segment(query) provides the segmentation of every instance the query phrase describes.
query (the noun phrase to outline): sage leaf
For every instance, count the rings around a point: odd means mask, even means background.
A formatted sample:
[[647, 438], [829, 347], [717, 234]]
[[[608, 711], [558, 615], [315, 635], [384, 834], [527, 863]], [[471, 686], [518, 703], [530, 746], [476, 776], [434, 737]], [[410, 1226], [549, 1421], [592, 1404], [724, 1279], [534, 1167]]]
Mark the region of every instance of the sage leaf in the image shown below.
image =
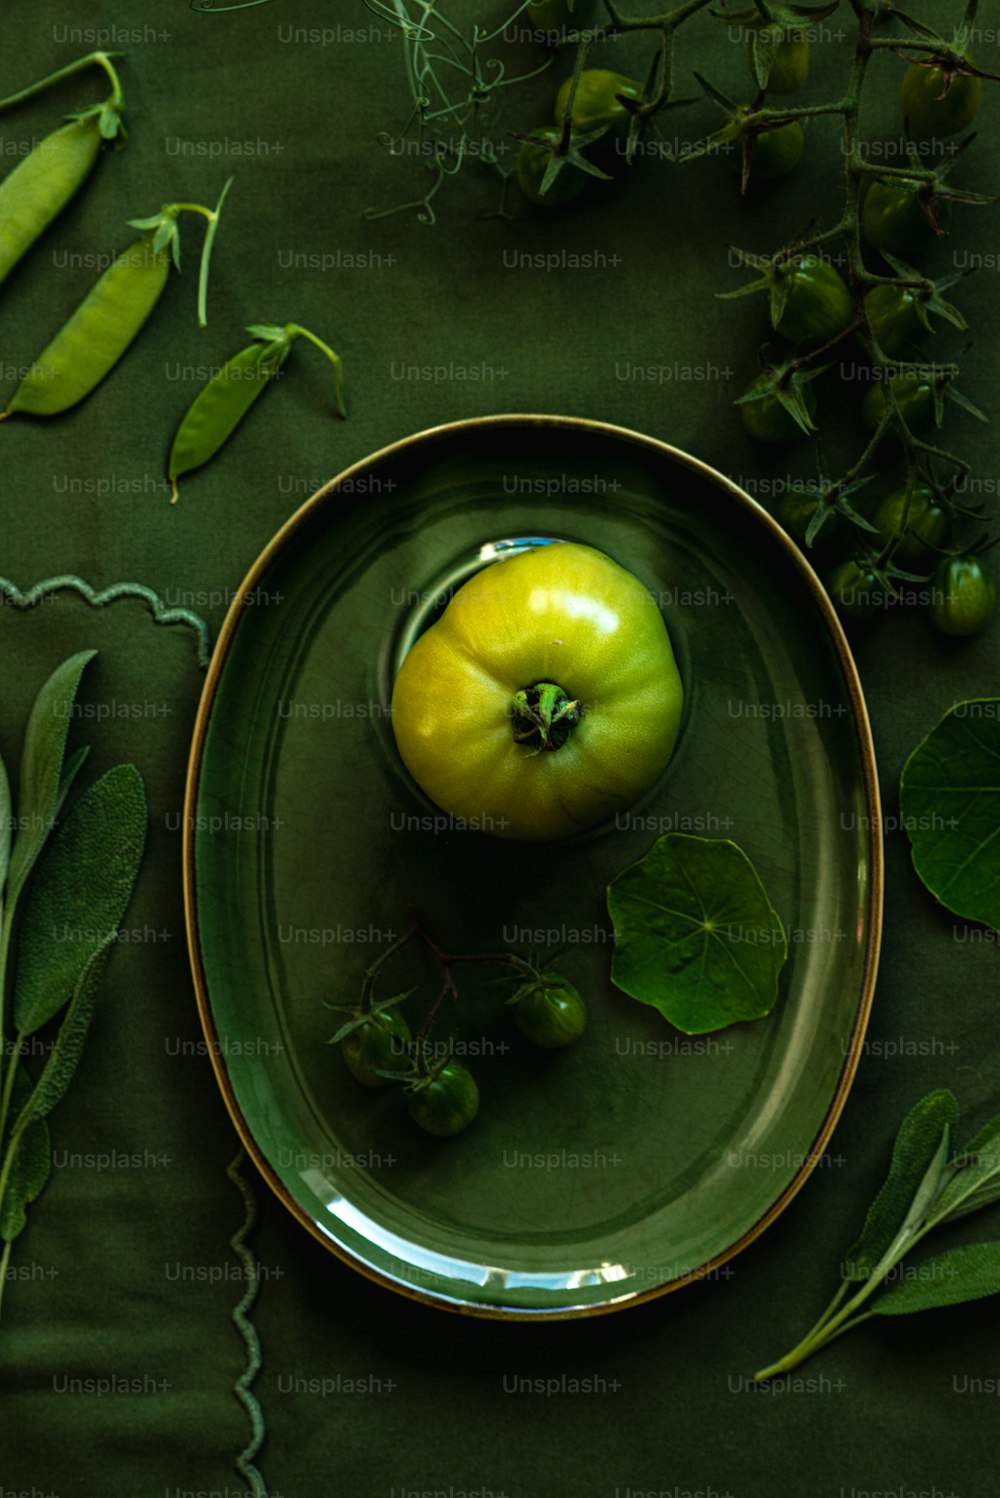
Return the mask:
[[615, 933], [611, 980], [627, 994], [656, 1008], [682, 1032], [696, 1035], [767, 1015], [777, 999], [778, 977], [788, 954], [785, 933], [749, 858], [733, 841], [669, 833], [657, 840], [645, 857], [619, 874], [608, 887], [608, 907]]
[[895, 1142], [888, 1176], [868, 1213], [860, 1236], [846, 1256], [842, 1269], [843, 1278], [852, 1281], [867, 1280], [905, 1228], [916, 1228], [943, 1184], [947, 1163], [951, 1131], [958, 1118], [957, 1102], [950, 1091], [943, 1089], [931, 1093], [917, 1103], [904, 1119]]
[[9, 865], [13, 812], [8, 776], [1, 756], [0, 758], [0, 906], [2, 906], [3, 894]]
[[954, 1162], [955, 1174], [946, 1186], [935, 1206], [933, 1217], [935, 1222], [952, 1221], [967, 1215], [1000, 1199], [1000, 1115], [992, 1120], [968, 1143]]
[[19, 818], [19, 833], [10, 854], [8, 903], [14, 903], [47, 838], [60, 804], [64, 753], [72, 711], [82, 673], [97, 651], [87, 650], [73, 655], [55, 670], [42, 687], [35, 700], [26, 729], [21, 766]]
[[13, 1132], [18, 1133], [31, 1127], [34, 1122], [47, 1116], [64, 1095], [77, 1068], [89, 1028], [104, 966], [114, 942], [113, 936], [93, 953], [79, 976], [69, 1005], [44, 1068], [17, 1120]]
[[900, 1281], [870, 1307], [873, 1314], [898, 1315], [938, 1308], [987, 1297], [1000, 1292], [1000, 1242], [988, 1242], [963, 1246], [943, 1253], [919, 1266], [914, 1277]]
[[144, 847], [147, 811], [142, 779], [134, 765], [122, 764], [110, 770], [83, 793], [59, 827], [39, 863], [25, 897], [19, 929], [15, 980], [14, 1025], [20, 1035], [32, 1035], [68, 1002], [94, 953], [112, 939], [130, 898]]
[[[41, 1117], [29, 1125], [14, 1146], [14, 1154], [0, 1206], [0, 1241], [9, 1242], [18, 1236], [26, 1224], [25, 1206], [37, 1198], [47, 1181], [51, 1166], [51, 1142], [47, 1122]], [[32, 1091], [31, 1083], [19, 1064], [14, 1079], [12, 1099], [15, 1109], [22, 1106]], [[0, 1160], [5, 1159], [11, 1142], [8, 1135]]]
[[901, 819], [910, 839], [913, 865], [921, 881], [941, 904], [956, 914], [1000, 930], [1000, 698], [982, 698], [958, 703], [948, 712], [909, 757], [902, 771], [900, 793]]

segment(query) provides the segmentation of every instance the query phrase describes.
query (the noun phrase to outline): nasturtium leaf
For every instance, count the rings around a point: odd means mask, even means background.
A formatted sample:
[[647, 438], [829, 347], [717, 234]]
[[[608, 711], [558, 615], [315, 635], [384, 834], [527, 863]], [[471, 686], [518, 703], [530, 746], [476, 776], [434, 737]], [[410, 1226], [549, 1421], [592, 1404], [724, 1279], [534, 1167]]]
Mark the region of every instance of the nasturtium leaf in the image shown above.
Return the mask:
[[989, 1122], [964, 1148], [955, 1162], [956, 1170], [935, 1204], [933, 1214], [934, 1221], [951, 1221], [967, 1215], [1000, 1199], [1000, 1115]]
[[63, 795], [63, 761], [67, 736], [81, 674], [97, 651], [87, 649], [72, 656], [58, 667], [40, 689], [29, 717], [22, 754], [19, 799], [18, 833], [10, 858], [8, 898], [14, 902], [49, 834]]
[[92, 955], [114, 935], [132, 892], [145, 842], [147, 811], [142, 779], [134, 765], [122, 764], [110, 770], [83, 793], [61, 824], [38, 864], [24, 901], [19, 930], [15, 979], [14, 1024], [17, 1032], [28, 1036], [47, 1022], [70, 998]]
[[[19, 1235], [26, 1223], [26, 1205], [37, 1198], [47, 1181], [51, 1165], [51, 1142], [47, 1122], [43, 1119], [36, 1119], [24, 1131], [17, 1143], [0, 1206], [0, 1241], [9, 1242]], [[23, 1069], [18, 1065], [12, 1092], [12, 1121], [31, 1093], [32, 1086]], [[0, 1169], [7, 1155], [11, 1130], [8, 1128], [0, 1156]]]
[[1000, 1242], [987, 1242], [963, 1246], [946, 1252], [918, 1266], [911, 1277], [901, 1280], [871, 1305], [872, 1314], [899, 1315], [954, 1305], [1000, 1293]]
[[930, 1093], [916, 1104], [903, 1120], [895, 1142], [888, 1176], [867, 1215], [861, 1235], [845, 1257], [842, 1272], [845, 1279], [857, 1281], [869, 1278], [916, 1208], [924, 1212], [940, 1189], [947, 1165], [950, 1137], [958, 1116], [957, 1102], [951, 1092], [943, 1089]]
[[104, 967], [114, 942], [113, 937], [92, 953], [78, 977], [71, 1001], [62, 1020], [51, 1051], [40, 1076], [18, 1117], [15, 1128], [30, 1128], [34, 1122], [47, 1116], [64, 1095], [77, 1068], [88, 1032]]
[[918, 876], [938, 901], [953, 913], [1000, 930], [1000, 698], [985, 698], [957, 703], [912, 753], [902, 771], [900, 797], [901, 819], [912, 844], [912, 861]]
[[627, 994], [656, 1008], [684, 1034], [702, 1034], [768, 1014], [776, 1001], [779, 973], [787, 957], [786, 935], [749, 858], [734, 842], [669, 833], [658, 840], [644, 858], [624, 870], [608, 887], [608, 907], [615, 933], [611, 980]]

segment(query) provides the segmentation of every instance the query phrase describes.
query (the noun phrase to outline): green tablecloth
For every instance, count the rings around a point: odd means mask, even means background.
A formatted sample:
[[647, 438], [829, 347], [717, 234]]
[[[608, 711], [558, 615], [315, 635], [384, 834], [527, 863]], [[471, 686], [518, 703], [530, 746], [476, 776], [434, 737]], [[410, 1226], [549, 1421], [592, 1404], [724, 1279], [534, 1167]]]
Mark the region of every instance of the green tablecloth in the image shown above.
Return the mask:
[[[495, 187], [473, 176], [439, 196], [440, 223], [424, 228], [409, 214], [366, 223], [361, 211], [410, 196], [417, 170], [374, 140], [406, 118], [400, 41], [359, 3], [283, 0], [213, 17], [174, 0], [137, 11], [115, 0], [37, 7], [13, 0], [3, 17], [2, 93], [106, 41], [121, 46], [132, 136], [3, 288], [0, 345], [6, 389], [92, 282], [96, 256], [126, 243], [125, 221], [175, 199], [213, 201], [229, 171], [237, 175], [216, 248], [207, 332], [194, 326], [196, 231], [186, 225], [185, 266], [125, 363], [90, 401], [51, 425], [12, 421], [0, 428], [0, 573], [22, 588], [67, 572], [99, 587], [131, 579], [218, 624], [249, 563], [292, 510], [331, 474], [393, 439], [444, 420], [502, 410], [551, 411], [603, 418], [667, 439], [750, 483], [782, 476], [784, 457], [762, 468], [729, 404], [753, 371], [762, 306], [712, 298], [739, 281], [725, 263], [728, 241], [765, 251], [813, 215], [836, 210], [840, 145], [832, 124], [815, 123], [799, 173], [741, 205], [724, 161], [683, 168], [650, 160], [605, 198], [568, 214], [487, 218]], [[757, 1393], [748, 1374], [796, 1340], [824, 1306], [838, 1263], [885, 1168], [890, 1140], [906, 1107], [934, 1085], [951, 1085], [975, 1126], [996, 1108], [996, 945], [960, 941], [913, 877], [898, 817], [897, 774], [909, 750], [955, 700], [997, 691], [997, 630], [953, 648], [901, 615], [857, 643], [885, 795], [888, 891], [882, 967], [865, 1056], [826, 1159], [778, 1222], [713, 1280], [621, 1316], [545, 1326], [492, 1324], [445, 1315], [389, 1295], [325, 1254], [243, 1166], [258, 1201], [259, 1294], [252, 1312], [263, 1355], [254, 1389], [267, 1427], [258, 1461], [272, 1496], [445, 1494], [759, 1497], [917, 1492], [983, 1498], [995, 1492], [991, 1400], [962, 1390], [997, 1373], [993, 1303], [866, 1327], [802, 1370], [800, 1382]], [[180, 813], [187, 749], [202, 678], [191, 633], [156, 625], [140, 601], [94, 609], [68, 592], [32, 610], [0, 606], [0, 753], [13, 765], [33, 691], [60, 658], [87, 645], [100, 649], [81, 701], [118, 704], [113, 721], [84, 721], [97, 767], [133, 758], [149, 786], [152, 834], [129, 924], [138, 936], [115, 953], [82, 1069], [53, 1122], [56, 1170], [13, 1255], [0, 1336], [0, 1498], [22, 1491], [68, 1498], [245, 1491], [233, 1460], [250, 1439], [250, 1418], [234, 1393], [248, 1351], [230, 1315], [248, 1284], [230, 1240], [244, 1221], [244, 1198], [226, 1171], [238, 1148], [200, 1037], [186, 954], [180, 891]], [[241, 347], [245, 322], [297, 319], [318, 330], [344, 357], [351, 418], [332, 420], [328, 369], [302, 352], [221, 458], [187, 483], [173, 508], [161, 476], [167, 441], [203, 370]], [[990, 411], [1000, 302], [988, 268], [959, 293], [974, 329], [966, 389]], [[683, 35], [678, 61], [738, 90], [744, 57], [719, 24], [699, 17]], [[101, 91], [97, 75], [0, 118], [5, 170], [21, 142]], [[997, 184], [996, 99], [989, 96], [963, 180], [987, 191]], [[963, 417], [954, 426], [989, 495], [999, 456], [995, 432]], [[507, 1392], [516, 1378], [567, 1374], [595, 1375], [597, 1393], [538, 1395]], [[829, 95], [844, 75], [846, 48], [833, 34], [816, 49], [811, 99]], [[968, 211], [953, 245], [989, 256], [996, 242], [996, 216]], [[590, 268], [511, 265], [513, 251], [589, 254]], [[405, 378], [403, 366], [478, 366], [479, 378]], [[999, 0], [987, 0], [979, 55], [992, 70]], [[712, 114], [702, 105], [668, 118], [694, 133]], [[539, 79], [524, 93], [547, 115], [552, 81]], [[885, 82], [873, 118], [893, 119], [892, 87]], [[532, 125], [512, 92], [508, 124]]]

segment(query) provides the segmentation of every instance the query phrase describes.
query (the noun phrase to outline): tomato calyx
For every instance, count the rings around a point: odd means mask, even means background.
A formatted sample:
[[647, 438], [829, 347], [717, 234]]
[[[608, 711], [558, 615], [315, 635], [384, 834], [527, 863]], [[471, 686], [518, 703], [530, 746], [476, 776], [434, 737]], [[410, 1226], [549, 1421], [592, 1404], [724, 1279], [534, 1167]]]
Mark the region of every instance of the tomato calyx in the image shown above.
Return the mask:
[[839, 0], [828, 0], [828, 3], [814, 5], [779, 3], [763, 4], [755, 8], [738, 12], [712, 11], [712, 16], [724, 21], [730, 29], [735, 23], [746, 28], [750, 44], [751, 66], [755, 80], [762, 90], [769, 84], [771, 71], [779, 57], [781, 47], [807, 40], [809, 28], [817, 22], [833, 14], [838, 7]]
[[865, 315], [869, 333], [877, 338], [889, 354], [899, 353], [898, 347], [890, 347], [878, 331], [880, 325], [890, 329], [894, 317], [903, 320], [907, 309], [912, 309], [912, 316], [924, 331], [932, 334], [935, 330], [932, 316], [938, 316], [961, 331], [967, 331], [968, 325], [959, 309], [945, 299], [943, 293], [969, 274], [969, 270], [958, 271], [935, 280], [925, 276], [884, 249], [883, 257], [895, 273], [892, 277], [874, 277], [864, 299]]
[[772, 366], [762, 357], [763, 374], [733, 403], [741, 407], [773, 397], [805, 435], [810, 435], [817, 429], [805, 393], [805, 387], [832, 367], [828, 364], [814, 369], [803, 369], [797, 360], [791, 359]]
[[511, 700], [511, 715], [513, 735], [516, 742], [530, 745], [529, 753], [558, 750], [563, 746], [584, 715], [584, 704], [578, 700], [572, 700], [560, 685], [549, 682], [540, 682], [516, 691]]

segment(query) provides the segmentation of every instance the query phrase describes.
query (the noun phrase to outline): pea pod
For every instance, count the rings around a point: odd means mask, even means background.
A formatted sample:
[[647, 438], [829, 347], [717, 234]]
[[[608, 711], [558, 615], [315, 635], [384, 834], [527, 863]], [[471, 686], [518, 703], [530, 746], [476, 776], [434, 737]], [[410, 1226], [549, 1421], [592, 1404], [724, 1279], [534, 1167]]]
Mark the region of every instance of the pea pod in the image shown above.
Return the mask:
[[11, 106], [98, 60], [111, 77], [113, 92], [107, 100], [75, 115], [43, 139], [0, 184], [0, 284], [35, 241], [78, 191], [96, 163], [102, 141], [126, 134], [120, 118], [124, 102], [117, 76], [107, 53], [88, 56], [0, 103], [0, 110]]
[[201, 389], [184, 416], [173, 441], [168, 462], [168, 477], [172, 485], [172, 503], [178, 499], [177, 478], [209, 462], [225, 443], [274, 375], [281, 369], [296, 338], [303, 336], [320, 348], [333, 364], [338, 414], [346, 415], [340, 373], [340, 359], [322, 340], [298, 324], [290, 323], [285, 325], [250, 325], [247, 330], [253, 334], [256, 341], [231, 358]]
[[208, 262], [220, 209], [232, 179], [229, 180], [214, 211], [195, 204], [167, 204], [158, 216], [129, 222], [145, 232], [115, 259], [98, 280], [78, 308], [34, 362], [0, 418], [19, 413], [50, 417], [71, 408], [85, 397], [111, 372], [149, 317], [166, 286], [171, 260], [179, 270], [180, 261], [177, 216], [184, 209], [205, 214], [210, 222], [203, 249], [199, 291], [199, 318], [203, 324]]

